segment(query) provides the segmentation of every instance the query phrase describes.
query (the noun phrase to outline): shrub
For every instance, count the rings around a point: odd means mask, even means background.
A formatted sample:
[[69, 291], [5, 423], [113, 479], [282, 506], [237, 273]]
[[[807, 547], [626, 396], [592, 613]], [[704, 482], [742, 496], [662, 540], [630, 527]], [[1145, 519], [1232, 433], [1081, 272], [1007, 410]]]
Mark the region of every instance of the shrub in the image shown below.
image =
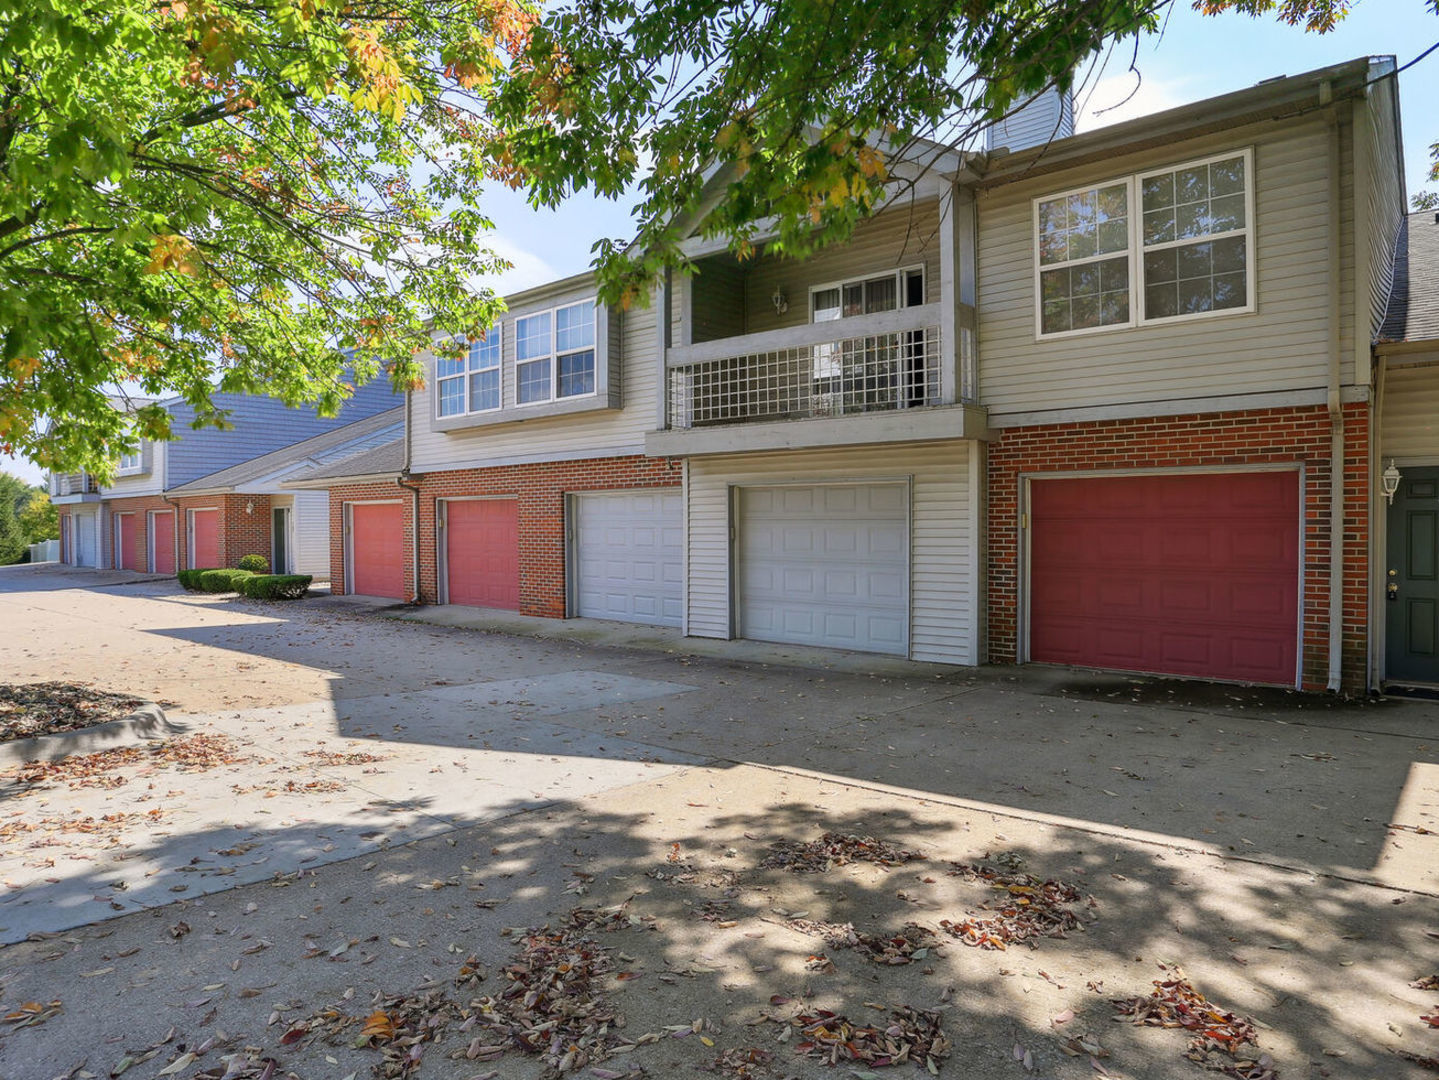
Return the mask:
[[265, 600], [285, 600], [298, 599], [305, 596], [312, 581], [312, 575], [251, 575], [239, 582], [237, 589], [249, 598]]
[[203, 591], [213, 593], [233, 592], [239, 590], [239, 583], [253, 576], [249, 571], [236, 569], [217, 569], [202, 572], [199, 576], [199, 586]]
[[263, 555], [255, 554], [249, 554], [240, 558], [237, 565], [238, 569], [261, 575], [269, 574], [269, 565], [267, 560]]
[[214, 568], [196, 568], [177, 571], [177, 577], [181, 585], [188, 590], [196, 591], [201, 589], [200, 577]]

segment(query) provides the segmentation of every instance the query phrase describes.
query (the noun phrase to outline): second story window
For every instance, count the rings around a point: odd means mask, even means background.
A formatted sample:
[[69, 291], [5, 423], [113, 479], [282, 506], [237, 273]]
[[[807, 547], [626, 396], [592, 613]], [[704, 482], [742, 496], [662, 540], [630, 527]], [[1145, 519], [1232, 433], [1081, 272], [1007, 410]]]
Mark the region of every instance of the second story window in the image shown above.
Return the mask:
[[515, 321], [516, 354], [516, 403], [521, 405], [545, 402], [592, 394], [595, 390], [595, 324], [594, 301], [586, 301], [520, 318]]
[[440, 357], [436, 362], [438, 414], [443, 417], [496, 410], [501, 405], [500, 374], [501, 348], [501, 329], [496, 325], [482, 338], [469, 342], [466, 352], [458, 358]]
[[122, 455], [119, 460], [117, 468], [117, 474], [138, 473], [143, 467], [143, 450], [137, 448], [134, 452]]
[[1244, 149], [1034, 200], [1037, 337], [1044, 337], [1254, 310], [1253, 242], [1253, 153]]

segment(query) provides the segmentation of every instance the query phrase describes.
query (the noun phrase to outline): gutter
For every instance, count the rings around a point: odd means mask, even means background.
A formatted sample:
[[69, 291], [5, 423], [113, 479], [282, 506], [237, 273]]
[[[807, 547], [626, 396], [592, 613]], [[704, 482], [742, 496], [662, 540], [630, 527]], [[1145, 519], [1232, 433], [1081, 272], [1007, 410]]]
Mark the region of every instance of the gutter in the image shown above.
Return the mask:
[[419, 581], [420, 573], [420, 504], [421, 490], [419, 486], [409, 482], [411, 475], [411, 419], [413, 392], [407, 389], [405, 399], [405, 407], [403, 443], [403, 461], [402, 470], [395, 480], [398, 485], [412, 491], [412, 546], [411, 559], [412, 581], [408, 603], [415, 604], [420, 603]]
[[1329, 242], [1327, 279], [1329, 347], [1327, 393], [1327, 407], [1331, 426], [1330, 471], [1328, 639], [1327, 690], [1338, 693], [1342, 684], [1343, 606], [1345, 463], [1345, 430], [1341, 399], [1342, 358], [1340, 324], [1341, 221], [1340, 202], [1341, 135], [1338, 108], [1333, 102], [1333, 83], [1326, 79], [1320, 86], [1320, 101], [1330, 106], [1327, 114], [1328, 138], [1328, 188]]

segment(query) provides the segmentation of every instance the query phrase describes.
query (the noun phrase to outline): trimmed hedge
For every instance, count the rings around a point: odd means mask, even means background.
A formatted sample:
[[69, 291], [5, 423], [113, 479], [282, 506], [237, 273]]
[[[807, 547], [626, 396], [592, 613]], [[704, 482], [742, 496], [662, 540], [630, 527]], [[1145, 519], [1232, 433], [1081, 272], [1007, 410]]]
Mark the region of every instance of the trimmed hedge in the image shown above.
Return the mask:
[[267, 575], [270, 569], [268, 561], [263, 555], [255, 554], [249, 554], [240, 558], [237, 564], [238, 569], [261, 575]]
[[214, 593], [234, 592], [238, 591], [241, 582], [254, 576], [250, 571], [237, 569], [218, 569], [204, 571], [199, 576], [199, 588], [205, 592]]
[[180, 570], [176, 575], [181, 585], [188, 590], [197, 591], [201, 590], [200, 576], [216, 568], [197, 568], [193, 569]]
[[305, 596], [312, 581], [312, 575], [250, 575], [238, 583], [237, 589], [248, 598], [266, 600], [289, 600], [301, 598]]

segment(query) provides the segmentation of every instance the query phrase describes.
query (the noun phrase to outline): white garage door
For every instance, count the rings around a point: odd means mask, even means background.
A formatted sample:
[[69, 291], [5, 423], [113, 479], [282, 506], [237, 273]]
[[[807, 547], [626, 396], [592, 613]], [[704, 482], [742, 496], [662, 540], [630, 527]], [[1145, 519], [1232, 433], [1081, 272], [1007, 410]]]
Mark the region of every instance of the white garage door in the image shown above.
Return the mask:
[[676, 488], [667, 490], [577, 494], [573, 500], [575, 521], [574, 550], [576, 613], [580, 616], [668, 626], [681, 626], [683, 585], [682, 538], [682, 495]]
[[737, 555], [739, 635], [752, 639], [904, 655], [908, 652], [909, 545], [908, 538], [908, 488], [903, 483], [741, 488], [739, 493]]
[[99, 567], [98, 537], [97, 528], [98, 514], [74, 514], [74, 523], [76, 542], [76, 565], [87, 567]]

